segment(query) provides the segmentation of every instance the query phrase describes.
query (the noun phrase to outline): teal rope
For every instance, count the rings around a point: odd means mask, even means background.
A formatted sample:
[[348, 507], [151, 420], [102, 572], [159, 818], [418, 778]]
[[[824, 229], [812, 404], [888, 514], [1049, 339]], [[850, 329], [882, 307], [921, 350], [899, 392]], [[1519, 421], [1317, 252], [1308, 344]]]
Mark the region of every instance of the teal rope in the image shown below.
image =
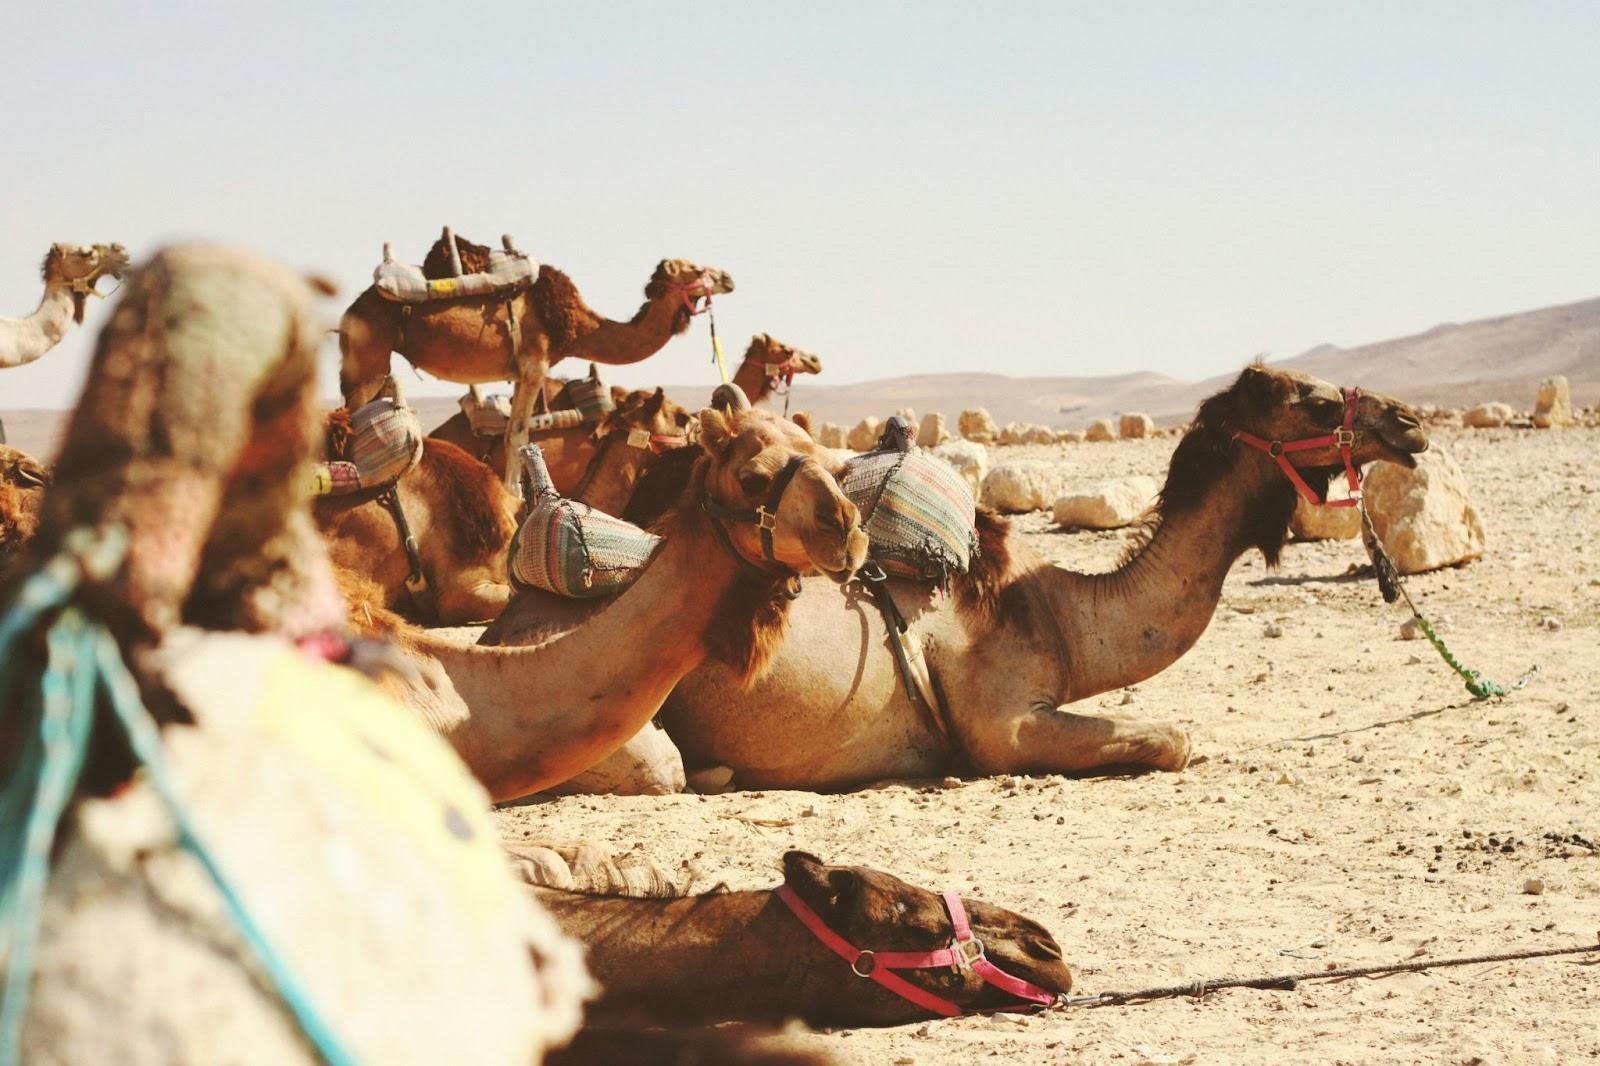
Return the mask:
[[[194, 855], [210, 877], [248, 948], [320, 1057], [331, 1066], [356, 1066], [357, 1061], [312, 1004], [307, 991], [267, 938], [197, 832], [165, 760], [159, 729], [143, 702], [114, 639], [104, 627], [68, 604], [85, 577], [102, 578], [116, 570], [126, 552], [126, 536], [119, 531], [97, 536], [85, 530], [68, 537], [62, 552], [25, 581], [0, 623], [0, 707], [20, 708], [23, 726], [21, 752], [0, 795], [0, 941], [7, 961], [0, 1010], [0, 1066], [13, 1066], [18, 1060], [22, 1027], [33, 970], [51, 849], [77, 782], [93, 726], [97, 697], [105, 698], [176, 825], [180, 845]], [[36, 674], [11, 651], [16, 639], [59, 609], [46, 634], [48, 654], [43, 674]]]

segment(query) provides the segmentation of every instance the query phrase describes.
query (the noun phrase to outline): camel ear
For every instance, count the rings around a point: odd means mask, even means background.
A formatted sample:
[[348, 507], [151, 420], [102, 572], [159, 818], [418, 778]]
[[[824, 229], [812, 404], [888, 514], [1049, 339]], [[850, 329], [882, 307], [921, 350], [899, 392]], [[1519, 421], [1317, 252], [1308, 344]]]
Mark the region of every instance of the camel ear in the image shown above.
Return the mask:
[[813, 435], [810, 414], [805, 411], [797, 411], [791, 417], [791, 421], [809, 435]]
[[792, 849], [783, 855], [784, 882], [814, 908], [832, 908], [855, 891], [858, 882], [854, 873], [848, 869], [828, 866], [813, 854]]
[[700, 441], [705, 451], [714, 456], [720, 455], [732, 439], [733, 431], [731, 419], [721, 411], [714, 408], [705, 408], [699, 413]]
[[1267, 370], [1261, 363], [1252, 363], [1243, 370], [1235, 385], [1235, 389], [1249, 411], [1263, 413], [1284, 399], [1285, 383], [1283, 379]]
[[644, 410], [647, 414], [653, 415], [659, 412], [664, 404], [665, 400], [664, 388], [658, 386], [654, 392], [645, 403]]
[[305, 277], [306, 282], [311, 289], [320, 296], [329, 297], [336, 295], [338, 291], [337, 284], [325, 276], [314, 273], [307, 273]]

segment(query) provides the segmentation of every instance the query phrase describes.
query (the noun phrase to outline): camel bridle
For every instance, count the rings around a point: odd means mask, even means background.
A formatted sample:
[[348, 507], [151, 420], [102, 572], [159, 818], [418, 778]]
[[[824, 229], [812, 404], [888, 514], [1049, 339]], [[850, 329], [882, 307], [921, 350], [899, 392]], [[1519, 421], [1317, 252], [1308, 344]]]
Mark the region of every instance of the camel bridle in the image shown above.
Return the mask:
[[1005, 973], [987, 959], [983, 942], [973, 934], [961, 896], [952, 890], [939, 893], [951, 922], [953, 935], [947, 947], [925, 952], [893, 952], [859, 949], [831, 929], [819, 914], [805, 903], [787, 883], [774, 889], [774, 893], [822, 944], [848, 964], [854, 975], [873, 981], [903, 999], [943, 1017], [957, 1017], [968, 1011], [957, 1003], [914, 985], [892, 971], [901, 970], [950, 968], [954, 973], [971, 972], [986, 983], [1024, 1001], [1016, 1006], [993, 1008], [998, 1011], [1026, 1011], [1054, 1005], [1058, 995], [1022, 978]]
[[668, 285], [678, 292], [688, 315], [694, 317], [709, 311], [717, 279], [716, 271], [706, 268], [694, 277], [684, 282], [672, 282]]
[[[779, 577], [785, 579], [785, 595], [791, 600], [799, 597], [801, 589], [799, 574], [775, 557], [774, 542], [778, 512], [784, 494], [800, 470], [812, 459], [808, 456], [794, 455], [773, 479], [763, 503], [755, 508], [728, 508], [716, 502], [707, 491], [702, 500], [702, 507], [709, 517], [723, 547], [752, 575], [767, 578]], [[763, 557], [771, 568], [764, 568], [753, 563], [738, 551], [727, 531], [725, 523], [754, 524], [758, 529]]]
[[[1269, 441], [1242, 430], [1233, 433], [1233, 439], [1272, 457], [1300, 495], [1309, 503], [1317, 506], [1338, 507], [1354, 507], [1360, 503], [1360, 476], [1353, 459], [1354, 431], [1354, 417], [1361, 390], [1352, 387], [1343, 389], [1344, 407], [1342, 426], [1331, 434], [1288, 441], [1275, 440]], [[1347, 498], [1331, 500], [1316, 493], [1289, 459], [1290, 454], [1330, 446], [1338, 449], [1346, 475], [1350, 494]]]

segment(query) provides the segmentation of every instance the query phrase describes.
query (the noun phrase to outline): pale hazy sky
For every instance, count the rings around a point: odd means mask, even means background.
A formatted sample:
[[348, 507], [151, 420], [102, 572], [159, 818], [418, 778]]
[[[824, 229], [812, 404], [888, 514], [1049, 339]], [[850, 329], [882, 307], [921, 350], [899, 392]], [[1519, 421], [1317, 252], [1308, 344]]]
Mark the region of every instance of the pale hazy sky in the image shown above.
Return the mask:
[[[1350, 345], [1456, 321], [1600, 295], [1600, 3], [1194, 3], [384, 4], [299, 2], [116, 5], [54, 2], [0, 7], [7, 45], [0, 69], [0, 315], [23, 315], [38, 303], [37, 263], [52, 240], [122, 241], [138, 256], [175, 237], [225, 237], [330, 275], [345, 287], [330, 317], [366, 283], [386, 237], [415, 262], [443, 223], [484, 242], [507, 230], [538, 257], [566, 269], [601, 313], [628, 317], [656, 260], [679, 255], [731, 271], [739, 291], [718, 302], [718, 324], [735, 358], [752, 332], [768, 331], [823, 355], [829, 382], [972, 368], [1015, 375], [1098, 374], [1148, 368], [1191, 379], [1233, 367], [1259, 351], [1283, 358], [1325, 340]], [[0, 372], [0, 408], [70, 404], [106, 305], [94, 305], [87, 329], [29, 368]], [[624, 383], [713, 381], [703, 320], [650, 362], [609, 375]]]

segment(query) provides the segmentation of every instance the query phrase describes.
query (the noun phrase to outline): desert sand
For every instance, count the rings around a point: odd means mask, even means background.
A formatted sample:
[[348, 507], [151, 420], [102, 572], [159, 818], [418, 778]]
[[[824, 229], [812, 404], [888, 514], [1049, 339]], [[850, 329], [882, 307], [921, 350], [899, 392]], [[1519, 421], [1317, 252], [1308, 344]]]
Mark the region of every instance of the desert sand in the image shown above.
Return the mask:
[[[1424, 642], [1399, 639], [1404, 609], [1383, 604], [1373, 580], [1350, 573], [1367, 560], [1358, 541], [1290, 545], [1276, 573], [1252, 553], [1233, 570], [1213, 625], [1190, 655], [1148, 683], [1094, 699], [1105, 711], [1182, 721], [1194, 736], [1196, 760], [1184, 773], [1090, 778], [1035, 777], [896, 782], [844, 795], [746, 791], [711, 797], [570, 797], [498, 811], [506, 839], [594, 837], [620, 850], [641, 849], [697, 890], [772, 886], [784, 848], [805, 848], [831, 861], [878, 866], [928, 888], [952, 887], [1040, 919], [1062, 944], [1084, 994], [1229, 976], [1279, 973], [1593, 942], [1600, 927], [1600, 723], [1600, 430], [1432, 432], [1466, 470], [1490, 536], [1488, 556], [1466, 567], [1412, 578], [1409, 586], [1464, 661], [1505, 682], [1537, 663], [1543, 674], [1508, 700], [1475, 702]], [[1294, 991], [1232, 990], [1192, 999], [829, 1033], [812, 1038], [863, 1063], [1289, 1063], [1568, 1062], [1600, 1056], [1600, 955], [1465, 967], [1381, 978], [1304, 984]], [[1124, 473], [1162, 473], [1171, 439], [996, 450], [996, 457], [1051, 457], [1088, 480]], [[1036, 550], [1074, 568], [1105, 568], [1118, 556], [1124, 533], [1057, 533], [1039, 513], [1018, 519]]]

